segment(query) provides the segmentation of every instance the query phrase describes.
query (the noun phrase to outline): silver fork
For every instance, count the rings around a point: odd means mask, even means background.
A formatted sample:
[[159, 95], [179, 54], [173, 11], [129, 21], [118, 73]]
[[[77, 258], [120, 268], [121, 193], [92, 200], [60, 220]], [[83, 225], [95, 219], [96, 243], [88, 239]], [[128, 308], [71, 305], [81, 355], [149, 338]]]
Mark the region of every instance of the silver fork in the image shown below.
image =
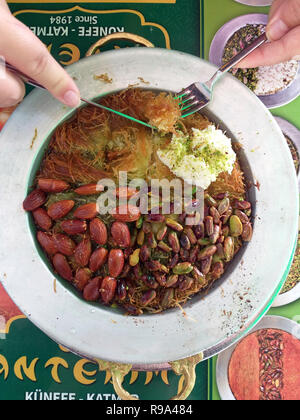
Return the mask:
[[[30, 78], [22, 72], [12, 65], [8, 63], [1, 60], [0, 61], [0, 66], [4, 67], [18, 76], [23, 80], [23, 82], [31, 86], [44, 90], [46, 90], [47, 89], [36, 81]], [[80, 100], [85, 103], [105, 110], [113, 113], [123, 117], [130, 120], [138, 123], [150, 128], [154, 130], [156, 128], [143, 121], [141, 121], [133, 117], [123, 113], [107, 107], [99, 103], [91, 101], [81, 97]]]
[[204, 83], [198, 82], [191, 85], [177, 94], [177, 98], [181, 100], [181, 105], [183, 105], [181, 109], [182, 113], [182, 119], [197, 112], [206, 106], [211, 102], [213, 95], [213, 90], [214, 86], [219, 79], [243, 59], [256, 49], [267, 41], [267, 37], [265, 33], [259, 37], [251, 44], [234, 57], [228, 62], [220, 67], [210, 80]]

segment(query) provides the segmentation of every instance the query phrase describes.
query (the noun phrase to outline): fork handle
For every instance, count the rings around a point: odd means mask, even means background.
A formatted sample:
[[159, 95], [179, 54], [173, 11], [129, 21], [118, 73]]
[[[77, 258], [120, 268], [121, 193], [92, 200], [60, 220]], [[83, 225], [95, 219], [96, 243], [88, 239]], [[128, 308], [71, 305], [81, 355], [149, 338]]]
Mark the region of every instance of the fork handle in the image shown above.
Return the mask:
[[232, 69], [232, 68], [246, 57], [256, 49], [262, 45], [268, 40], [267, 37], [266, 33], [265, 33], [260, 36], [252, 43], [247, 47], [244, 49], [229, 61], [223, 65], [219, 68], [219, 72], [223, 72], [221, 73], [227, 72]]

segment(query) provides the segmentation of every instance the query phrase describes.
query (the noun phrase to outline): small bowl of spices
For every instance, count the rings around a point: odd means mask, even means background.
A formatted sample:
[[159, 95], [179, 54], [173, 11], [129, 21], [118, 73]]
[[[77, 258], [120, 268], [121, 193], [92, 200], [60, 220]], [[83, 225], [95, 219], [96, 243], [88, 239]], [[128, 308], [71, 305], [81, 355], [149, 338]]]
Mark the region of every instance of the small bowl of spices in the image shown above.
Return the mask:
[[300, 325], [286, 318], [275, 316], [266, 316], [250, 334], [235, 346], [220, 354], [218, 358], [216, 370], [218, 389], [222, 400], [278, 400], [300, 400], [300, 379], [298, 366], [300, 355]]
[[[244, 69], [232, 69], [231, 73], [257, 95], [268, 108], [273, 108], [285, 105], [295, 99], [300, 93], [300, 68], [298, 60], [290, 60], [290, 61], [269, 66], [262, 66], [254, 68]], [[217, 66], [224, 64], [253, 42], [255, 39], [264, 33], [268, 20], [268, 16], [263, 14], [251, 14], [238, 17], [225, 24], [217, 33], [214, 38], [211, 45], [209, 58], [211, 62]]]

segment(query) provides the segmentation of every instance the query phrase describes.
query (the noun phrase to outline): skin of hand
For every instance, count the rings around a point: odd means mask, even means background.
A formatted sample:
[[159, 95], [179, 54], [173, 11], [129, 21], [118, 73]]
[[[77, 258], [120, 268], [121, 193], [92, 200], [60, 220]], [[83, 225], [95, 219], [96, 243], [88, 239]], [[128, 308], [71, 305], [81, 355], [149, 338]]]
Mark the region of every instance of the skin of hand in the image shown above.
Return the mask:
[[[74, 81], [56, 61], [51, 55], [41, 41], [31, 32], [29, 28], [12, 16], [5, 0], [0, 0], [0, 53], [1, 61], [6, 61], [42, 85], [56, 98], [65, 105], [72, 107], [78, 106], [80, 102], [80, 93]], [[24, 83], [10, 72], [0, 66], [0, 107], [9, 107], [15, 105], [23, 99], [25, 92]]]
[[300, 60], [300, 0], [274, 0], [270, 11], [269, 20], [266, 31], [269, 42], [263, 45], [238, 64], [238, 67], [243, 68], [251, 68], [260, 66], [277, 64], [279, 63], [288, 61], [292, 59]]

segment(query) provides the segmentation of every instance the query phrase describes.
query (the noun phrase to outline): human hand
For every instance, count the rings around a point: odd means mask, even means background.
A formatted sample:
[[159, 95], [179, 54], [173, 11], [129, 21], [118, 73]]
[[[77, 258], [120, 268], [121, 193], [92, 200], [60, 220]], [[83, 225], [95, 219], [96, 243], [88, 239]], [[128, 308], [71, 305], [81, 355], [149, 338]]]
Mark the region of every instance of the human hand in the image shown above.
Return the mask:
[[[5, 0], [0, 0], [0, 55], [5, 60], [42, 85], [55, 97], [64, 104], [75, 108], [80, 102], [80, 93], [74, 81], [54, 59], [40, 40], [23, 24], [15, 18], [11, 14]], [[13, 74], [0, 68], [0, 107], [9, 107], [14, 105], [21, 101], [25, 93], [25, 88], [23, 82]]]
[[277, 64], [288, 61], [292, 59], [300, 60], [300, 0], [274, 0], [270, 11], [269, 20], [266, 30], [267, 36], [270, 42], [263, 45], [252, 53], [246, 58], [239, 63], [238, 67], [245, 68], [251, 68], [260, 66]]

